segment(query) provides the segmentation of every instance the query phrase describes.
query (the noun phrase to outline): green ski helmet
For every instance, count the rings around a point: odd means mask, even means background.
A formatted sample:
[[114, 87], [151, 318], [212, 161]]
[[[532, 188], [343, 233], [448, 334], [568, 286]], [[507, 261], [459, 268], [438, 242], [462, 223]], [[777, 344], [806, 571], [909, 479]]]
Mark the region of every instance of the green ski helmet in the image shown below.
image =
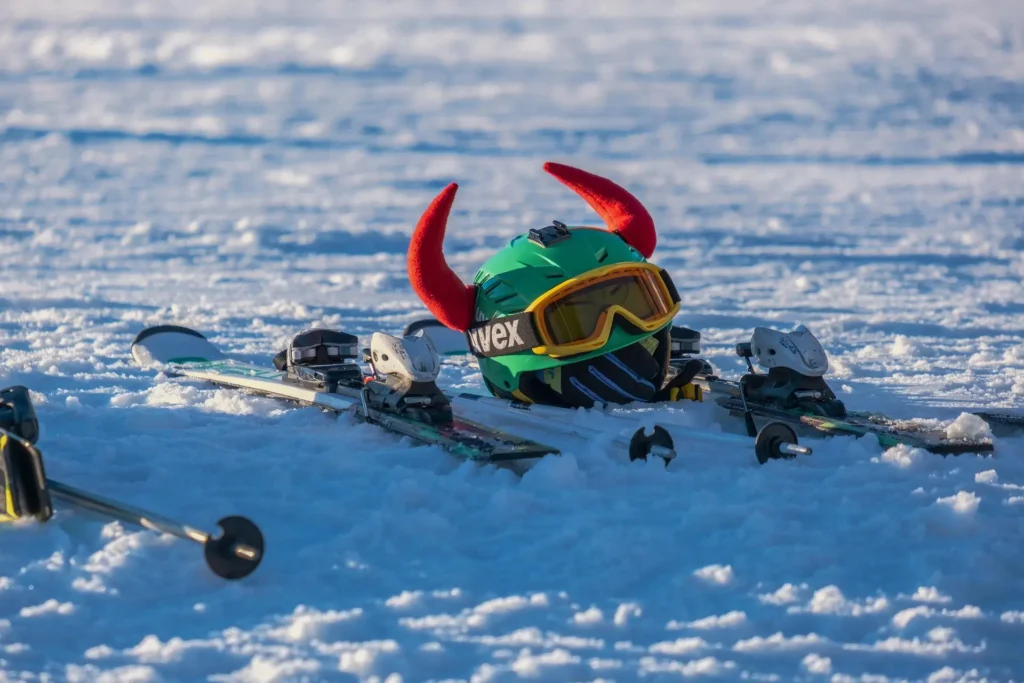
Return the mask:
[[472, 285], [466, 285], [448, 268], [441, 246], [458, 185], [452, 183], [438, 195], [419, 220], [411, 240], [407, 265], [411, 284], [422, 301], [442, 324], [466, 335], [489, 390], [496, 396], [553, 405], [588, 407], [598, 402], [615, 403], [652, 400], [664, 381], [668, 364], [672, 319], [679, 310], [679, 296], [667, 272], [648, 262], [657, 242], [653, 219], [638, 199], [612, 181], [566, 165], [547, 163], [543, 169], [580, 195], [601, 216], [608, 229], [555, 223], [518, 236], [481, 266]]

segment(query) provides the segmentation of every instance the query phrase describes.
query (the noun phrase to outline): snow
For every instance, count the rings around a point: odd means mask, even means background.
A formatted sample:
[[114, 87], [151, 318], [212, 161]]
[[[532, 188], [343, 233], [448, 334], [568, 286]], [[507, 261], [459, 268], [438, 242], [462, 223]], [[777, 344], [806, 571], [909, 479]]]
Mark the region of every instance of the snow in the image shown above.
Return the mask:
[[958, 513], [963, 514], [967, 514], [976, 512], [980, 504], [981, 498], [970, 491], [959, 491], [955, 495], [946, 497], [941, 497], [936, 500], [937, 504], [948, 506]]
[[832, 663], [830, 658], [811, 653], [804, 657], [801, 663], [802, 667], [809, 673], [813, 674], [826, 675], [832, 673]]
[[[6, 2], [0, 53], [0, 386], [23, 384], [33, 390], [50, 477], [214, 531], [221, 516], [244, 513], [260, 524], [267, 538], [267, 559], [254, 575], [234, 584], [211, 577], [196, 546], [60, 506], [52, 522], [0, 527], [0, 681], [364, 681], [656, 680], [1020, 681], [1024, 611], [1021, 435], [995, 429], [995, 455], [944, 457], [864, 439], [805, 439], [815, 455], [759, 467], [749, 446], [685, 439], [687, 427], [741, 433], [704, 403], [641, 411], [620, 420], [585, 411], [573, 417], [584, 437], [510, 419], [505, 426], [563, 449], [525, 473], [475, 466], [351, 420], [136, 368], [127, 354], [132, 336], [147, 324], [176, 323], [195, 327], [233, 354], [264, 363], [296, 330], [315, 324], [394, 333], [425, 312], [405, 280], [405, 248], [419, 213], [448, 181], [462, 184], [445, 245], [450, 264], [464, 279], [514, 235], [552, 221], [596, 222], [588, 207], [539, 168], [551, 158], [613, 177], [646, 202], [660, 229], [655, 261], [672, 272], [684, 302], [677, 323], [701, 330], [706, 355], [725, 376], [743, 371], [732, 349], [758, 326], [812, 328], [830, 354], [831, 384], [850, 407], [933, 420], [953, 437], [988, 433], [970, 411], [986, 406], [1020, 412], [1023, 387], [1024, 215], [1024, 21], [1016, 3], [993, 0], [668, 3], [657, 0], [494, 3], [447, 0], [156, 3], [140, 0]], [[673, 464], [629, 462], [613, 438], [654, 420], [670, 424], [681, 454]], [[483, 390], [476, 364], [452, 358], [440, 381], [465, 391]]]

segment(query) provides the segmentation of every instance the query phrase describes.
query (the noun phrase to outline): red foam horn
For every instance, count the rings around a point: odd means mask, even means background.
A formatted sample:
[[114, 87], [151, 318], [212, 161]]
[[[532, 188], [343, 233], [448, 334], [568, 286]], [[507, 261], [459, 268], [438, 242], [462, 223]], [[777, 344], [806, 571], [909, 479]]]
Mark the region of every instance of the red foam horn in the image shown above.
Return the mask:
[[475, 287], [465, 285], [449, 267], [444, 256], [442, 246], [449, 214], [458, 188], [457, 184], [451, 183], [437, 196], [422, 215], [412, 235], [407, 258], [408, 273], [413, 289], [431, 312], [441, 323], [454, 330], [462, 332], [467, 330], [473, 322], [475, 306]]
[[626, 190], [609, 179], [569, 166], [548, 161], [544, 166], [545, 170], [584, 199], [593, 210], [603, 219], [609, 230], [618, 234], [630, 245], [646, 258], [650, 258], [655, 249], [657, 241], [656, 230], [652, 217], [640, 201]]

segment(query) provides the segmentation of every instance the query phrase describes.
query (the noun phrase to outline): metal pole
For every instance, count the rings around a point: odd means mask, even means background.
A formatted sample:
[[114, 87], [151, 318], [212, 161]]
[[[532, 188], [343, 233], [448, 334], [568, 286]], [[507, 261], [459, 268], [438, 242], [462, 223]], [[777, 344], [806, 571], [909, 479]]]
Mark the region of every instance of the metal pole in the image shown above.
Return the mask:
[[218, 539], [206, 532], [159, 515], [106, 499], [54, 480], [46, 479], [47, 487], [52, 497], [64, 500], [78, 507], [115, 519], [194, 542], [204, 547], [207, 563], [214, 572], [225, 578], [240, 578], [252, 572], [262, 560], [264, 545], [263, 537], [256, 525], [242, 517], [234, 516], [222, 519], [218, 524], [224, 532]]

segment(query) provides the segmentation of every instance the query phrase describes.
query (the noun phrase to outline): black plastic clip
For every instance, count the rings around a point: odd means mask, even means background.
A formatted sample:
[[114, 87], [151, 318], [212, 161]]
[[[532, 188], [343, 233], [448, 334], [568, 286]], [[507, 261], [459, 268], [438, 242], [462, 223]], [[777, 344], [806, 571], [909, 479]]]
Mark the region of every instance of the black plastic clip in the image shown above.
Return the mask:
[[541, 229], [530, 229], [528, 239], [540, 245], [545, 248], [571, 237], [571, 233], [566, 225], [560, 221], [554, 220], [552, 224]]

